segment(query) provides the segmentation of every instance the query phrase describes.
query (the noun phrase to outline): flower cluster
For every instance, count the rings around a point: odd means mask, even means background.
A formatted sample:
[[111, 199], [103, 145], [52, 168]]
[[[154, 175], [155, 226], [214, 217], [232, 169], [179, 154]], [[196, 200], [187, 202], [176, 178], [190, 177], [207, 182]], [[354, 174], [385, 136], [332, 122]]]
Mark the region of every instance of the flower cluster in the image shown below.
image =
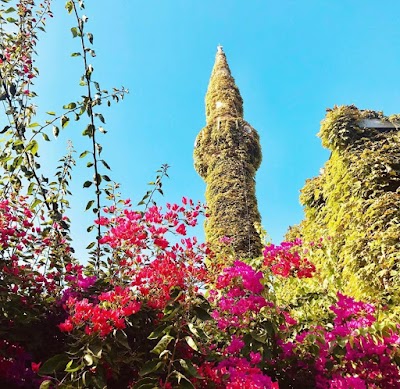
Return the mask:
[[312, 277], [315, 271], [315, 266], [306, 258], [302, 258], [296, 249], [303, 244], [299, 238], [291, 242], [283, 242], [277, 246], [273, 244], [267, 245], [263, 251], [264, 261], [264, 265], [271, 270], [274, 275], [278, 275], [284, 277], [294, 276], [298, 278], [308, 278]]
[[235, 357], [230, 357], [215, 365], [208, 363], [203, 364], [199, 369], [199, 373], [212, 382], [217, 389], [227, 388], [232, 389], [250, 388], [251, 389], [278, 389], [279, 387], [277, 383], [272, 382], [271, 378], [263, 373], [262, 370], [255, 366], [245, 358]]
[[295, 341], [282, 344], [282, 359], [297, 361], [298, 366], [307, 369], [315, 370], [315, 386], [320, 389], [331, 388], [351, 388], [355, 389], [378, 388], [400, 388], [400, 370], [395, 361], [400, 355], [399, 347], [400, 343], [400, 335], [392, 329], [387, 328], [383, 332], [374, 327], [376, 320], [374, 314], [376, 309], [370, 304], [356, 301], [352, 298], [338, 293], [338, 302], [330, 308], [335, 315], [332, 328], [328, 329], [317, 327], [297, 335]]
[[212, 314], [213, 318], [218, 322], [218, 327], [223, 330], [229, 327], [246, 328], [251, 321], [255, 320], [262, 307], [269, 305], [261, 294], [265, 288], [261, 282], [263, 274], [254, 270], [252, 267], [240, 261], [235, 261], [232, 267], [225, 268], [222, 273], [217, 279], [216, 288], [210, 291], [210, 301], [216, 305], [215, 309]]
[[170, 300], [172, 291], [176, 288], [188, 291], [191, 287], [195, 293], [205, 277], [204, 256], [207, 251], [206, 245], [199, 245], [196, 238], [185, 237], [173, 245], [168, 236], [186, 236], [186, 225], [194, 226], [201, 211], [201, 206], [185, 199], [181, 200], [187, 207], [174, 204], [167, 204], [167, 212], [163, 213], [161, 207], [151, 206], [145, 213], [129, 210], [130, 202], [126, 200], [127, 207], [120, 211], [113, 207], [105, 208], [105, 213], [111, 217], [102, 217], [95, 222], [108, 228], [107, 232], [100, 240], [101, 244], [110, 246], [119, 265], [115, 277], [115, 282], [120, 282], [117, 276], [125, 279], [124, 287], [115, 285], [110, 291], [103, 292], [91, 301], [76, 292], [83, 291], [94, 285], [97, 279], [95, 276], [83, 276], [83, 266], [69, 264], [66, 268], [66, 279], [71, 287], [64, 292], [69, 317], [59, 326], [62, 331], [69, 332], [83, 327], [86, 334], [98, 334], [104, 338], [115, 329], [124, 329], [129, 316], [139, 311], [142, 302], [152, 309], [163, 310]]
[[12, 343], [3, 339], [0, 342], [0, 383], [2, 382], [11, 386], [13, 382], [20, 382], [21, 384], [31, 382], [34, 377], [33, 372], [28, 367], [30, 361], [30, 357], [22, 347], [16, 343]]
[[132, 290], [116, 286], [114, 289], [108, 292], [101, 293], [98, 297], [99, 303], [94, 303], [90, 302], [86, 299], [79, 300], [75, 297], [70, 297], [67, 302], [66, 305], [70, 315], [64, 322], [59, 325], [60, 331], [70, 332], [78, 328], [84, 328], [84, 332], [88, 335], [97, 334], [101, 337], [105, 337], [115, 329], [124, 329], [126, 325], [125, 319], [136, 313], [140, 310], [141, 305], [134, 296]]
[[[156, 258], [155, 260], [131, 273], [132, 280], [131, 285], [135, 286], [140, 293], [142, 298], [146, 300], [148, 306], [155, 309], [163, 309], [170, 300], [172, 290], [176, 288], [183, 290], [187, 290], [190, 284], [195, 288], [195, 292], [206, 277], [206, 269], [198, 257], [200, 255], [192, 250], [197, 246], [193, 244], [194, 240], [188, 238], [183, 240], [181, 245], [177, 244], [172, 247], [171, 251], [165, 252], [163, 256]], [[188, 262], [179, 257], [185, 253], [187, 256]]]
[[[3, 285], [8, 288], [12, 293], [21, 295], [21, 302], [26, 303], [27, 299], [31, 299], [45, 291], [52, 292], [57, 288], [57, 282], [60, 278], [60, 271], [56, 269], [50, 269], [51, 263], [46, 269], [47, 273], [40, 272], [43, 267], [40, 258], [44, 258], [48, 257], [51, 250], [58, 243], [66, 252], [70, 250], [67, 242], [53, 239], [55, 234], [60, 235], [55, 226], [45, 232], [39, 225], [35, 224], [35, 216], [27, 202], [28, 197], [20, 196], [10, 196], [9, 199], [0, 201], [0, 267], [3, 277]], [[35, 257], [35, 261], [31, 260]]]
[[145, 213], [130, 210], [129, 206], [121, 211], [111, 207], [106, 209], [106, 213], [110, 214], [110, 218], [103, 218], [97, 222], [108, 227], [108, 231], [100, 240], [101, 244], [110, 246], [114, 252], [114, 258], [119, 258], [119, 274], [128, 277], [131, 287], [138, 291], [141, 297], [149, 307], [156, 309], [163, 309], [170, 299], [170, 293], [174, 288], [187, 289], [189, 285], [198, 288], [206, 276], [204, 261], [205, 256], [209, 251], [205, 244], [199, 244], [196, 238], [187, 237], [187, 226], [192, 227], [196, 225], [198, 217], [203, 211], [203, 206], [183, 197], [181, 205], [167, 203], [165, 213], [161, 207], [153, 206], [147, 209]]
[[[106, 209], [106, 216], [96, 221], [109, 229], [100, 241], [111, 248], [115, 271], [106, 282], [99, 276], [89, 275], [82, 265], [66, 263], [63, 274], [67, 287], [61, 292], [55, 307], [64, 309], [57, 322], [59, 329], [77, 341], [88, 338], [112, 345], [119, 330], [129, 333], [133, 325], [144, 320], [151, 326], [166, 320], [161, 329], [174, 328], [176, 318], [168, 319], [171, 305], [185, 313], [179, 320], [184, 332], [194, 337], [204, 335], [207, 340], [195, 350], [184, 340], [166, 344], [163, 356], [170, 353], [172, 345], [176, 344], [175, 355], [193, 376], [190, 380], [195, 387], [238, 388], [279, 388], [270, 377], [292, 377], [299, 370], [311, 375], [313, 384], [317, 389], [338, 388], [398, 388], [400, 383], [400, 371], [394, 360], [399, 357], [399, 329], [377, 328], [375, 306], [338, 293], [336, 303], [330, 307], [334, 317], [330, 327], [317, 326], [296, 334], [299, 326], [286, 310], [278, 307], [264, 297], [270, 293], [263, 285], [269, 281], [262, 272], [241, 261], [235, 261], [232, 266], [222, 269], [216, 278], [211, 278], [204, 264], [204, 259], [208, 252], [207, 247], [187, 235], [187, 228], [196, 224], [201, 207], [183, 198], [183, 205], [168, 204], [165, 212], [159, 207], [151, 207], [143, 213], [130, 210], [129, 206], [120, 211], [112, 207]], [[29, 268], [21, 264], [19, 251], [33, 251], [38, 255], [48, 246], [33, 222], [34, 216], [22, 199], [17, 207], [6, 201], [0, 203], [0, 234], [3, 251], [3, 274], [8, 275], [15, 255], [12, 277], [19, 274], [34, 274], [31, 285], [42, 285], [37, 291], [42, 294], [49, 290], [48, 284], [61, 276], [55, 272], [50, 272], [45, 276], [37, 272], [25, 272]], [[295, 242], [265, 248], [264, 259], [274, 274], [289, 274], [300, 278], [310, 276], [315, 269], [306, 259], [302, 259], [293, 249], [301, 243]], [[21, 347], [14, 358], [0, 360], [0, 370], [4, 376], [20, 365], [20, 358], [27, 367], [25, 372], [20, 371], [21, 377], [40, 371], [40, 364], [34, 363]], [[196, 317], [196, 298], [209, 285], [207, 309], [213, 319], [196, 329], [193, 319], [188, 326], [187, 319]], [[145, 346], [136, 339], [131, 343], [144, 348], [139, 352], [151, 353], [153, 346], [145, 337]], [[113, 380], [120, 367], [108, 365], [107, 379]], [[267, 357], [265, 350], [274, 349], [277, 341], [282, 354]], [[129, 368], [132, 377], [137, 375], [141, 367], [136, 365]], [[157, 377], [167, 387], [174, 387], [162, 374]], [[21, 276], [15, 286], [17, 292], [26, 279]], [[168, 341], [173, 337], [170, 332], [162, 337]], [[177, 288], [184, 293], [173, 293]], [[158, 348], [164, 344], [160, 339]]]
[[23, 251], [32, 241], [35, 243], [40, 242], [35, 234], [35, 233], [40, 231], [34, 228], [33, 219], [33, 213], [29, 208], [25, 197], [20, 197], [14, 201], [4, 200], [0, 201], [0, 245], [2, 249], [2, 257], [6, 254], [5, 250], [11, 247], [14, 247], [18, 250]]
[[155, 205], [147, 209], [145, 213], [129, 209], [130, 203], [127, 203], [127, 207], [121, 211], [112, 206], [103, 210], [112, 217], [102, 217], [94, 222], [108, 227], [108, 232], [100, 239], [100, 243], [109, 245], [113, 249], [123, 250], [129, 257], [134, 258], [140, 262], [146, 257], [141, 255], [145, 249], [157, 247], [160, 250], [165, 250], [171, 245], [166, 235], [170, 233], [180, 236], [186, 236], [186, 225], [193, 226], [197, 225], [198, 216], [203, 212], [203, 208], [200, 203], [195, 205], [192, 200], [188, 201], [185, 197], [181, 200], [184, 205], [170, 204], [166, 204], [167, 212], [163, 213], [162, 208]]
[[66, 271], [65, 280], [70, 286], [74, 290], [87, 290], [96, 283], [97, 277], [95, 276], [86, 276], [83, 274], [84, 266], [70, 263], [65, 266]]

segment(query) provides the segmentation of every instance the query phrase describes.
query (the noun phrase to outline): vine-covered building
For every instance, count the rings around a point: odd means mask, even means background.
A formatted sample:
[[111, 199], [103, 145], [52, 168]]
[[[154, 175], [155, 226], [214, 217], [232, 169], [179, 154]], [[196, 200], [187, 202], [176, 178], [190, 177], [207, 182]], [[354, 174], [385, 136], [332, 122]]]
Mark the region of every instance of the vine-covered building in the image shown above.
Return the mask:
[[243, 100], [232, 76], [223, 49], [219, 45], [205, 100], [206, 108], [206, 126], [201, 130], [196, 139], [194, 153], [195, 169], [207, 184], [206, 195], [209, 216], [205, 223], [206, 240], [216, 249], [223, 247], [225, 237], [232, 241], [232, 246], [236, 255], [242, 257], [253, 258], [261, 255], [262, 243], [256, 227], [261, 223], [255, 193], [255, 174], [260, 165], [262, 156], [258, 133], [252, 126], [243, 119]]
[[386, 117], [380, 112], [358, 109], [354, 106], [341, 106], [329, 109], [322, 123], [319, 135], [324, 146], [331, 150], [331, 155], [318, 177], [308, 180], [302, 190], [300, 199], [305, 211], [305, 218], [301, 224], [288, 233], [288, 238], [301, 237], [307, 242], [317, 241], [328, 238], [325, 251], [321, 252], [321, 256], [314, 259], [321, 272], [330, 275], [343, 292], [360, 299], [371, 299], [384, 302], [398, 307], [400, 303], [400, 148], [399, 116]]

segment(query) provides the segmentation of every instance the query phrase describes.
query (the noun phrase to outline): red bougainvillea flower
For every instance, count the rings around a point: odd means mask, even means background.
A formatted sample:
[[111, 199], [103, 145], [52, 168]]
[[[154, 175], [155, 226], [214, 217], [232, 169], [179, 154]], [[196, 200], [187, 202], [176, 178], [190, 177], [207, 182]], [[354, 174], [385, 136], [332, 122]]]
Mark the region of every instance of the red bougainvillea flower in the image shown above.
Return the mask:
[[42, 362], [37, 363], [33, 362], [31, 364], [31, 368], [34, 373], [37, 373], [38, 372]]
[[315, 266], [306, 258], [302, 258], [299, 253], [295, 248], [301, 246], [302, 242], [299, 238], [291, 242], [283, 242], [277, 246], [273, 244], [267, 245], [263, 251], [264, 261], [264, 265], [269, 268], [274, 275], [278, 275], [284, 277], [294, 276], [300, 278], [311, 278], [315, 272]]

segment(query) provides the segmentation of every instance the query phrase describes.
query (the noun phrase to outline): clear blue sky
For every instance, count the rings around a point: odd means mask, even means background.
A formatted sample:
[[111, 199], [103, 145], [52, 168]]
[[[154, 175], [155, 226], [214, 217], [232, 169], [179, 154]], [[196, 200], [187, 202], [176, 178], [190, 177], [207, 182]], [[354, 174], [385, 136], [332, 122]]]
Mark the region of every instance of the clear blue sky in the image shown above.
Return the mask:
[[[93, 59], [94, 77], [105, 88], [124, 85], [131, 92], [123, 102], [110, 108], [103, 107], [109, 133], [100, 139], [104, 147], [104, 157], [112, 167], [111, 177], [122, 184], [122, 195], [138, 202], [147, 189], [146, 183], [153, 179], [155, 170], [164, 163], [171, 165], [169, 180], [164, 182], [167, 201], [178, 201], [183, 195], [196, 199], [204, 200], [205, 185], [193, 168], [192, 156], [194, 139], [205, 123], [204, 98], [218, 43], [223, 45], [234, 77], [244, 100], [245, 118], [260, 134], [264, 159], [257, 175], [257, 194], [263, 225], [276, 243], [280, 241], [288, 226], [298, 223], [302, 218], [302, 209], [298, 201], [299, 191], [306, 179], [316, 175], [329, 155], [316, 136], [327, 107], [344, 104], [354, 104], [361, 108], [382, 110], [387, 114], [399, 112], [400, 92], [400, 29], [399, 25], [400, 1], [389, 0], [379, 3], [372, 0], [333, 1], [315, 0], [294, 1], [244, 0], [145, 0], [86, 0], [87, 30], [93, 32], [97, 57]], [[62, 105], [78, 98], [82, 93], [78, 84], [81, 71], [79, 59], [70, 57], [70, 53], [79, 50], [78, 40], [73, 40], [69, 30], [75, 23], [63, 8], [65, 1], [56, 1], [54, 5], [54, 19], [49, 20], [47, 34], [42, 35], [38, 48], [41, 77], [37, 82], [39, 112], [51, 110], [60, 111]], [[82, 182], [93, 175], [81, 162], [74, 172], [75, 182], [72, 215], [75, 219], [73, 228], [76, 245], [80, 254], [87, 241], [83, 232], [92, 215], [83, 216], [83, 209], [89, 192], [81, 190]], [[80, 135], [84, 121], [69, 126], [42, 154], [50, 162], [62, 156], [68, 139], [72, 139], [79, 153], [89, 146]]]

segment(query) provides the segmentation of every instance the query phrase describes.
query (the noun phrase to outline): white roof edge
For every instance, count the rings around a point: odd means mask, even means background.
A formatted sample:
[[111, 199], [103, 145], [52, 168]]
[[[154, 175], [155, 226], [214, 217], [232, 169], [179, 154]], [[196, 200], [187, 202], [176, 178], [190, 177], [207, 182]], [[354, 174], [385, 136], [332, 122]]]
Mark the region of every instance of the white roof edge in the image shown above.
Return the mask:
[[369, 128], [399, 128], [400, 126], [400, 122], [394, 122], [394, 123], [387, 121], [383, 121], [379, 119], [363, 119], [357, 122], [360, 127]]

